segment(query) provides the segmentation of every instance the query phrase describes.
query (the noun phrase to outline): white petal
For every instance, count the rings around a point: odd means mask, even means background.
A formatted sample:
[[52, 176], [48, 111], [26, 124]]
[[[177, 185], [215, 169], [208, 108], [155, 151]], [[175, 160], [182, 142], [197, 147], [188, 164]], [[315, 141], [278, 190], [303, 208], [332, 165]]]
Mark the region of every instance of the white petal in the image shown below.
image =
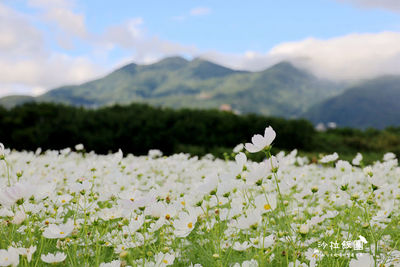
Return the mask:
[[260, 151], [263, 149], [261, 148], [260, 150], [260, 148], [256, 146], [251, 143], [246, 143], [245, 146], [246, 150], [251, 153], [255, 153]]

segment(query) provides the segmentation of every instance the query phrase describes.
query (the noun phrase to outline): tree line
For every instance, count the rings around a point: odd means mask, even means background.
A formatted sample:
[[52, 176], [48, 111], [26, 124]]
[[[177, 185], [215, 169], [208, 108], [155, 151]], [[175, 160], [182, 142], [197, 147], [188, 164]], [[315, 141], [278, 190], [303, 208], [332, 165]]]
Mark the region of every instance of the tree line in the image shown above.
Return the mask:
[[262, 134], [266, 126], [271, 125], [277, 133], [273, 148], [288, 151], [295, 149], [312, 152], [337, 152], [390, 151], [400, 154], [400, 128], [388, 128], [382, 131], [371, 129], [363, 131], [349, 128], [329, 130], [323, 133], [317, 132], [309, 121], [302, 119], [287, 119], [263, 116], [254, 114], [238, 115], [216, 110], [203, 110], [183, 109], [177, 110], [159, 107], [152, 107], [145, 104], [133, 104], [125, 106], [118, 105], [96, 109], [89, 109], [50, 103], [28, 103], [8, 110], [0, 106], [0, 141], [8, 147], [19, 150], [35, 150], [40, 146], [43, 150], [52, 149], [61, 149], [74, 146], [80, 143], [84, 144], [86, 150], [104, 154], [120, 149], [125, 153], [132, 153], [136, 155], [147, 154], [150, 149], [159, 149], [166, 155], [181, 152], [200, 154], [230, 149], [240, 143], [249, 142], [252, 136], [257, 133]]

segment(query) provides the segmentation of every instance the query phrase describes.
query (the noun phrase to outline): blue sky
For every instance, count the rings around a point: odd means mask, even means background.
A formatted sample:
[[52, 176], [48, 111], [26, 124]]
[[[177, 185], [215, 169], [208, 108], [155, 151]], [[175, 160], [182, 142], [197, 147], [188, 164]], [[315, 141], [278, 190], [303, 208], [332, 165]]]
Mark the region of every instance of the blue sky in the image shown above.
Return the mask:
[[305, 68], [323, 78], [340, 80], [361, 79], [387, 74], [400, 74], [400, 5], [397, 0], [311, 0], [299, 1], [291, 0], [215, 1], [183, 0], [179, 1], [95, 0], [3, 0], [0, 4], [0, 95], [15, 93], [20, 94], [38, 94], [60, 85], [80, 83], [103, 75], [128, 62], [148, 64], [170, 55], [181, 55], [190, 58], [199, 56], [235, 69], [262, 70], [282, 60], [289, 60], [299, 67]]

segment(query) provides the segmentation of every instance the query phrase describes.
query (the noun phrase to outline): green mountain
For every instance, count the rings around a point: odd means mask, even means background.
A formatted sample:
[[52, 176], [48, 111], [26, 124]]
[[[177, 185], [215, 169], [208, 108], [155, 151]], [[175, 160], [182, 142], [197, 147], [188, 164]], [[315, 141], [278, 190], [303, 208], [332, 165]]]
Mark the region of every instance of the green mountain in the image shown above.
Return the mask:
[[363, 128], [371, 127], [380, 128], [384, 128], [388, 126], [400, 126], [400, 76], [386, 76], [360, 83], [357, 85], [348, 89], [341, 94], [324, 101], [310, 108], [303, 116], [315, 123], [324, 122], [322, 123], [335, 122], [340, 126], [345, 126]]
[[233, 109], [245, 113], [250, 112], [287, 117], [295, 117], [304, 112], [313, 105], [332, 96], [339, 94], [344, 86], [327, 81], [321, 80], [309, 73], [299, 69], [286, 62], [280, 63], [260, 72], [236, 71], [199, 58], [189, 61], [180, 57], [170, 57], [150, 65], [129, 64], [100, 79], [77, 85], [65, 86], [51, 90], [34, 100], [42, 102], [60, 102], [68, 104], [95, 107], [116, 104], [127, 104], [133, 102], [144, 102], [154, 105], [178, 108], [184, 107], [199, 108], [218, 108], [222, 105], [227, 104]]
[[21, 95], [12, 95], [1, 98], [0, 99], [0, 106], [2, 106], [8, 109], [21, 104], [29, 102], [34, 102], [35, 100], [35, 98], [31, 96]]

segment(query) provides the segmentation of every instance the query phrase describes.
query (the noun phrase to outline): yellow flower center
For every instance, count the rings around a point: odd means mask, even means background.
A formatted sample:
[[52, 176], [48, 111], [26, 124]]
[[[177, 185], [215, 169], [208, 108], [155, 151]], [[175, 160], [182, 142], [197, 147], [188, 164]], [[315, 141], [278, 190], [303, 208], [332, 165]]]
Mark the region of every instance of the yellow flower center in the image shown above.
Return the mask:
[[169, 220], [171, 216], [169, 215], [171, 214], [166, 214], [165, 219]]
[[130, 198], [130, 202], [131, 200], [133, 203], [134, 199], [135, 198]]
[[163, 262], [163, 263], [168, 264], [168, 261], [164, 259]]
[[60, 233], [61, 234], [65, 234], [62, 230]]
[[189, 222], [187, 226], [189, 226], [187, 227], [191, 229], [193, 227], [193, 223], [191, 222]]
[[185, 201], [181, 201], [181, 204], [184, 205], [186, 204]]
[[63, 199], [61, 202], [64, 203], [67, 201]]
[[271, 206], [269, 204], [265, 204], [264, 206], [264, 210], [270, 210], [271, 208]]

